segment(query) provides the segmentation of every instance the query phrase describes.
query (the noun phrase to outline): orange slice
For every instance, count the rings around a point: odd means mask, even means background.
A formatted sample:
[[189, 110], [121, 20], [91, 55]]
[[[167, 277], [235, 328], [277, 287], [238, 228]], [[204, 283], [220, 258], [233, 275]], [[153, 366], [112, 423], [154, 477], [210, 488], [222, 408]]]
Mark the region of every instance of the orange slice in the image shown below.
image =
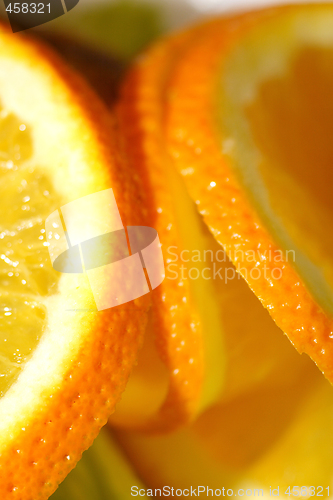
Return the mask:
[[[105, 311], [97, 311], [91, 290], [84, 274], [61, 274], [53, 269], [48, 253], [45, 220], [52, 212], [67, 203], [93, 193], [112, 187], [125, 224], [138, 224], [140, 217], [140, 208], [128, 202], [127, 196], [129, 180], [121, 169], [112, 149], [113, 126], [108, 114], [93, 93], [52, 52], [25, 36], [14, 35], [1, 26], [0, 33], [0, 179], [0, 203], [2, 216], [0, 226], [1, 261], [0, 268], [0, 392], [0, 498], [27, 500], [47, 498], [76, 463], [82, 453], [92, 442], [112, 411], [124, 388], [142, 338], [148, 304], [147, 297]], [[97, 204], [95, 208], [101, 219], [105, 214], [105, 207]]]
[[135, 192], [143, 193], [141, 202], [149, 206], [146, 222], [158, 230], [162, 244], [166, 267], [166, 278], [160, 287], [153, 292], [154, 304], [143, 350], [116, 412], [110, 419], [111, 424], [123, 427], [153, 431], [169, 430], [190, 421], [221, 397], [229, 399], [260, 383], [273, 372], [282, 360], [292, 371], [290, 377], [297, 377], [305, 362], [302, 358], [293, 371], [294, 358], [291, 354], [287, 342], [279, 342], [277, 328], [236, 271], [222, 249], [207, 230], [189, 197], [180, 175], [175, 172], [173, 161], [166, 150], [164, 123], [168, 111], [165, 105], [169, 80], [174, 67], [181, 66], [192, 46], [212, 30], [221, 31], [221, 20], [215, 20], [159, 42], [137, 62], [129, 73], [121, 91], [117, 113], [122, 157], [136, 184]]
[[[222, 20], [195, 41], [182, 58], [169, 72], [164, 94], [165, 137], [166, 145], [176, 167], [183, 176], [189, 191], [205, 221], [219, 243], [223, 245], [234, 264], [278, 324], [299, 351], [309, 354], [329, 380], [333, 381], [332, 344], [331, 270], [329, 221], [331, 217], [329, 172], [330, 144], [323, 131], [328, 133], [330, 116], [329, 98], [333, 16], [332, 5], [305, 5], [269, 9]], [[308, 78], [314, 60], [317, 70], [314, 77]], [[319, 167], [313, 170], [317, 152]], [[318, 122], [322, 132], [315, 131]]]
[[[203, 248], [206, 229], [198, 218], [195, 207], [185, 190], [181, 178], [169, 167], [167, 155], [163, 147], [161, 130], [155, 128], [155, 124], [160, 122], [160, 109], [158, 105], [158, 90], [163, 82], [163, 72], [149, 72], [152, 61], [162, 63], [164, 52], [158, 49], [130, 72], [121, 90], [120, 101], [116, 111], [118, 122], [120, 153], [127, 171], [132, 173], [134, 191], [141, 194], [141, 201], [147, 208], [145, 223], [158, 231], [167, 268], [165, 281], [153, 292], [153, 305], [149, 330], [138, 367], [134, 372], [116, 412], [110, 419], [113, 424], [133, 428], [154, 431], [167, 430], [188, 422], [197, 414], [216, 400], [222, 388], [224, 377], [224, 367], [220, 316], [212, 282], [206, 280], [200, 275], [204, 264], [197, 262], [196, 267], [199, 276], [197, 280], [190, 280], [181, 271], [181, 253], [190, 249]], [[205, 370], [204, 365], [209, 365], [209, 370]], [[174, 49], [179, 45], [177, 39]]]
[[[332, 382], [330, 287], [331, 274], [330, 243], [330, 137], [332, 58], [333, 9], [331, 5], [311, 5], [277, 8], [218, 20], [202, 30], [194, 29], [192, 42], [175, 47], [175, 39], [168, 39], [150, 52], [137, 66], [143, 68], [146, 60], [151, 62], [132, 79], [132, 88], [137, 90], [148, 72], [163, 74], [162, 85], [146, 88], [146, 96], [154, 96], [153, 105], [159, 109], [159, 119], [150, 121], [152, 131], [163, 134], [162, 150], [168, 149], [170, 156], [164, 165], [175, 166], [183, 176], [189, 192], [216, 240], [223, 244], [231, 259], [278, 324], [288, 335], [299, 351], [307, 352]], [[254, 295], [251, 300], [236, 278], [231, 289], [218, 286], [222, 315], [229, 318], [230, 330], [224, 328], [227, 366], [226, 389], [219, 401], [187, 428], [166, 436], [149, 436], [117, 429], [116, 436], [148, 488], [188, 489], [184, 494], [195, 496], [200, 485], [202, 497], [223, 496], [222, 488], [233, 490], [230, 496], [257, 496], [265, 498], [280, 497], [300, 496], [329, 495], [331, 486], [332, 387], [307, 356], [301, 356], [289, 345], [290, 357], [286, 365], [282, 344], [286, 339], [281, 335], [275, 345], [277, 360], [273, 369], [257, 377], [257, 384], [244, 384], [253, 374], [253, 366], [240, 367], [261, 354], [270, 362], [274, 359], [271, 352], [262, 352], [263, 345], [275, 343], [271, 320], [264, 326], [264, 308], [257, 309], [256, 322], [248, 323], [249, 335], [244, 334], [246, 320], [259, 304]], [[248, 342], [241, 357], [233, 357], [233, 371], [228, 363], [237, 346], [241, 352], [243, 338]], [[151, 108], [136, 105], [146, 117], [151, 116]], [[228, 340], [228, 331], [234, 334], [234, 351]], [[288, 246], [290, 241], [297, 242], [304, 255], [300, 258], [296, 244]], [[317, 153], [319, 166], [312, 167]], [[231, 395], [227, 389], [233, 384]]]

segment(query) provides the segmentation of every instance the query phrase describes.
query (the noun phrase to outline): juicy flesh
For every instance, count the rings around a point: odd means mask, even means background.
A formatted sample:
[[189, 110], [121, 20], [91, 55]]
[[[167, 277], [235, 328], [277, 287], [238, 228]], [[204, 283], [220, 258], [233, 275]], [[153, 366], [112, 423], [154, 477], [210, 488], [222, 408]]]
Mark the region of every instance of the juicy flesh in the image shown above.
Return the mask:
[[260, 170], [269, 194], [273, 210], [280, 218], [298, 247], [302, 247], [314, 263], [325, 267], [327, 280], [333, 285], [333, 234], [331, 230], [333, 210], [333, 143], [332, 139], [333, 119], [333, 101], [332, 97], [333, 79], [333, 49], [308, 47], [298, 53], [287, 75], [262, 82], [254, 102], [247, 110], [253, 136], [263, 155]]
[[222, 76], [218, 89], [218, 119], [225, 154], [262, 220], [281, 248], [289, 254], [289, 261], [297, 270], [316, 300], [328, 313], [333, 314], [333, 237], [331, 232], [333, 200], [332, 178], [333, 146], [331, 131], [333, 123], [333, 103], [331, 90], [333, 82], [333, 43], [332, 30], [333, 16], [332, 9], [313, 9], [309, 12], [274, 21], [271, 25], [256, 29], [243, 39], [240, 45], [232, 51], [223, 67]]
[[[205, 375], [203, 400], [209, 393], [214, 395], [215, 399], [226, 404], [241, 401], [247, 391], [269, 391], [275, 386], [295, 384], [309, 373], [313, 373], [311, 360], [299, 355], [279, 329], [241, 276], [234, 271], [234, 266], [203, 222], [195, 207], [191, 225], [186, 214], [190, 213], [184, 208], [189, 196], [180, 182], [177, 203], [183, 207], [183, 217], [179, 214], [178, 224], [182, 226], [183, 247], [186, 251], [186, 258], [189, 262], [179, 262], [171, 268], [178, 270], [182, 263], [184, 276], [190, 280], [191, 286], [196, 285], [194, 295], [206, 308], [206, 314], [215, 314], [216, 305], [219, 311], [218, 324], [208, 332], [203, 316], [198, 317], [202, 320], [203, 334], [207, 336], [205, 356]], [[138, 363], [133, 372], [122, 398], [112, 419], [113, 424], [124, 426], [140, 423], [158, 411], [166, 396], [168, 387], [168, 374], [159, 356], [155, 346], [155, 337], [152, 325], [149, 322], [143, 347], [139, 354]], [[191, 275], [197, 276], [193, 269], [201, 269], [206, 268], [204, 275], [213, 291], [208, 295], [208, 287], [203, 287], [200, 279], [190, 279]], [[214, 363], [220, 359], [220, 367], [224, 377], [224, 387], [216, 386], [219, 381]], [[166, 279], [172, 278], [171, 269], [166, 266]], [[199, 414], [209, 405], [199, 407]], [[195, 233], [191, 238], [189, 234], [191, 230]], [[200, 255], [200, 263], [195, 256]], [[215, 375], [215, 386], [213, 382]]]
[[45, 219], [58, 205], [58, 199], [47, 176], [33, 162], [33, 151], [31, 131], [27, 125], [14, 115], [3, 109], [0, 112], [0, 202], [1, 210], [0, 233], [0, 397], [4, 394], [15, 380], [40, 339], [47, 321], [47, 315], [44, 300], [48, 295], [56, 292], [59, 274], [52, 268], [46, 244], [44, 224]]
[[[203, 332], [203, 345], [205, 369], [201, 398], [198, 405], [198, 412], [212, 404], [222, 390], [225, 372], [222, 325], [219, 308], [212, 280], [205, 280], [202, 276], [202, 268], [212, 263], [196, 262], [183, 263], [180, 259], [171, 266], [166, 265], [166, 280], [175, 280], [175, 274], [179, 281], [182, 276], [190, 280], [191, 299], [195, 305], [195, 310]], [[153, 319], [148, 325], [144, 344], [138, 360], [138, 364], [134, 369], [121, 401], [117, 406], [117, 411], [112, 422], [124, 425], [139, 424], [156, 413], [164, 401], [169, 385], [169, 375], [161, 359], [154, 344], [158, 338], [159, 332], [153, 330]], [[204, 226], [194, 204], [187, 193], [183, 181], [177, 173], [169, 172], [169, 187], [172, 191], [175, 209], [175, 216], [180, 245], [189, 256], [193, 250], [199, 251], [201, 255], [213, 239]], [[177, 325], [175, 335], [182, 339], [181, 326]], [[165, 249], [165, 259], [169, 259], [169, 254], [174, 248]], [[197, 279], [189, 279], [188, 274], [190, 270]], [[180, 341], [178, 349], [182, 349], [184, 342]], [[186, 325], [188, 329], [197, 325]], [[175, 371], [182, 370], [181, 364]], [[179, 307], [176, 303], [173, 307]]]

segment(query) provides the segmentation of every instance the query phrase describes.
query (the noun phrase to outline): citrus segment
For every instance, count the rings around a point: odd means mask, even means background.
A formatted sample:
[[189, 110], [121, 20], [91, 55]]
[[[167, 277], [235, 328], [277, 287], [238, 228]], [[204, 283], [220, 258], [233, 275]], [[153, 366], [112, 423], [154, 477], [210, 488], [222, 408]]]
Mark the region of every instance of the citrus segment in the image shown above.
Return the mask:
[[[111, 421], [120, 425], [156, 430], [169, 429], [189, 421], [203, 408], [210, 405], [218, 396], [223, 384], [224, 372], [222, 340], [220, 318], [212, 284], [201, 277], [193, 282], [181, 274], [181, 251], [203, 245], [201, 221], [197, 219], [195, 206], [188, 196], [182, 181], [169, 164], [164, 147], [160, 123], [162, 111], [159, 102], [160, 88], [163, 84], [166, 69], [189, 42], [186, 34], [173, 41], [173, 53], [166, 53], [162, 42], [147, 57], [142, 59], [129, 73], [121, 90], [120, 101], [116, 110], [120, 136], [119, 143], [123, 144], [122, 154], [128, 170], [133, 172], [134, 179], [148, 206], [146, 222], [159, 232], [166, 268], [166, 278], [159, 288], [153, 291], [153, 328], [157, 352], [168, 373], [169, 387], [165, 400], [157, 412], [152, 413], [145, 423], [134, 416], [147, 411], [146, 397], [142, 398], [141, 410], [134, 403], [134, 399], [129, 397], [132, 380], [124, 396], [128, 403], [120, 403]], [[129, 419], [122, 410], [129, 407], [133, 404]], [[133, 388], [140, 371], [138, 366], [138, 373], [132, 373]], [[205, 300], [210, 303], [210, 309], [203, 305]], [[204, 363], [209, 367], [204, 377]], [[175, 260], [172, 270], [168, 265]], [[152, 63], [156, 70], [152, 72]]]
[[[112, 411], [125, 386], [142, 340], [149, 300], [148, 296], [111, 309], [98, 312], [86, 274], [62, 274], [53, 270], [47, 249], [49, 236], [45, 234], [45, 220], [53, 211], [70, 202], [96, 192], [112, 188], [124, 223], [137, 224], [141, 223], [141, 210], [126, 200], [130, 180], [121, 168], [112, 144], [114, 133], [113, 124], [107, 112], [91, 90], [49, 50], [23, 35], [15, 35], [0, 27], [0, 143], [1, 207], [2, 217], [0, 229], [1, 255], [0, 276], [1, 332], [0, 343], [1, 365], [0, 432], [0, 490], [2, 499], [17, 498], [24, 499], [47, 498], [76, 463], [84, 450], [89, 446]], [[101, 204], [94, 209], [100, 219], [106, 215], [105, 207]]]
[[[168, 83], [174, 69], [186, 56], [195, 40], [205, 37], [211, 28], [221, 30], [221, 21], [213, 21], [189, 31], [161, 41], [140, 60], [129, 73], [122, 90], [117, 110], [121, 136], [125, 146], [123, 154], [129, 170], [133, 170], [135, 179], [145, 179], [140, 190], [150, 202], [150, 213], [155, 215], [146, 222], [157, 228], [160, 234], [166, 267], [166, 279], [159, 289], [153, 292], [154, 298], [150, 332], [123, 397], [110, 421], [114, 425], [147, 430], [166, 430], [186, 422], [201, 412], [223, 394], [224, 399], [228, 399], [259, 383], [272, 372], [283, 359], [287, 367], [293, 358], [287, 342], [276, 342], [278, 329], [239, 275], [222, 248], [216, 242], [203, 223], [188, 195], [183, 182], [174, 170], [173, 162], [165, 152], [163, 120], [168, 110], [164, 106], [168, 90]], [[170, 391], [163, 408], [162, 402], [166, 396], [168, 372], [171, 377]], [[184, 175], [192, 169], [189, 162], [183, 169]], [[154, 416], [162, 404], [162, 409], [157, 420]], [[194, 148], [190, 138], [187, 145]], [[155, 362], [158, 354], [161, 361]], [[153, 347], [154, 337], [157, 350]]]
[[0, 290], [1, 316], [0, 329], [1, 333], [0, 390], [1, 397], [18, 375], [23, 365], [35, 347], [43, 332], [46, 319], [46, 312], [42, 297], [56, 292], [59, 275], [50, 267], [44, 223], [46, 216], [60, 204], [61, 197], [56, 195], [50, 182], [41, 169], [36, 168], [30, 161], [32, 151], [32, 140], [29, 128], [13, 114], [8, 114], [3, 108], [0, 123], [2, 140], [1, 145], [1, 181], [0, 194], [2, 209], [1, 231]]
[[[296, 181], [288, 182], [292, 174], [287, 174], [273, 166], [272, 156], [266, 158], [267, 166], [258, 160], [258, 152], [263, 141], [254, 148], [249, 141], [249, 115], [252, 124], [261, 119], [260, 108], [255, 101], [255, 83], [263, 83], [267, 73], [279, 71], [281, 78], [289, 78], [282, 68], [292, 48], [291, 40], [297, 39], [301, 47], [313, 45], [316, 38], [318, 44], [329, 44], [330, 37], [331, 7], [310, 5], [268, 9], [220, 21], [220, 28], [207, 30], [206, 36], [196, 41], [171, 73], [165, 94], [168, 100], [165, 108], [166, 144], [176, 167], [182, 173], [192, 198], [196, 200], [201, 214], [217, 240], [223, 245], [239, 271], [279, 325], [300, 352], [307, 352], [329, 379], [333, 381], [332, 360], [333, 356], [331, 334], [333, 325], [329, 307], [318, 298], [318, 293], [327, 298], [327, 294], [313, 272], [320, 276], [328, 268], [327, 261], [321, 263], [323, 270], [309, 253], [306, 262], [286, 238], [281, 245], [281, 232], [277, 214], [266, 212], [262, 200], [268, 200], [262, 189], [263, 180], [258, 171], [260, 165], [271, 178], [270, 183], [276, 191], [286, 184], [283, 196], [289, 200], [289, 210], [294, 196], [302, 190]], [[301, 231], [300, 209], [296, 209], [283, 228], [284, 234], [291, 225]], [[323, 244], [314, 242], [311, 253], [319, 255], [317, 248]], [[312, 245], [305, 234], [298, 241], [308, 240], [302, 251]], [[288, 102], [295, 96], [284, 91], [283, 96]], [[304, 189], [298, 203], [305, 203], [306, 195]], [[319, 242], [318, 229], [310, 238]], [[323, 209], [313, 207], [313, 213], [323, 213]], [[272, 137], [263, 148], [272, 148]], [[314, 223], [308, 223], [307, 236]], [[311, 22], [314, 17], [316, 21], [314, 30]]]

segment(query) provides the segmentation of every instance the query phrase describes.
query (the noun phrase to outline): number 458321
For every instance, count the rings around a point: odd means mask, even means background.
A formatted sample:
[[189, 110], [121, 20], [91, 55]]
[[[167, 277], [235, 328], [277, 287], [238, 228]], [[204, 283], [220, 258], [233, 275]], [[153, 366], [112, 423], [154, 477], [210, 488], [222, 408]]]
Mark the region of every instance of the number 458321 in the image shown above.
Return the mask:
[[289, 486], [285, 492], [286, 495], [300, 496], [300, 497], [304, 496], [305, 497], [318, 496], [322, 497], [325, 496], [329, 497], [329, 487], [325, 487], [325, 488], [321, 486], [314, 487], [316, 486], [301, 486], [303, 487], [295, 486], [291, 487]]
[[15, 2], [17, 3], [11, 3], [7, 6], [6, 11], [10, 13], [17, 13], [15, 14], [24, 13], [22, 14], [29, 13], [33, 14], [36, 13], [40, 13], [42, 14], [47, 13], [51, 13], [51, 4], [37, 3], [39, 4], [33, 3], [22, 3], [22, 4]]

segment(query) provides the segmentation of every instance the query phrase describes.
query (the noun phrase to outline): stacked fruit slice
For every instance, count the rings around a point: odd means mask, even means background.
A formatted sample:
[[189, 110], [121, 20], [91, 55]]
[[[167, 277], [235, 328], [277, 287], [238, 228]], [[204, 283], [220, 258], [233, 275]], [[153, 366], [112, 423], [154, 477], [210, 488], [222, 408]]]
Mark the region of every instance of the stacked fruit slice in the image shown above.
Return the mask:
[[[165, 282], [153, 293], [157, 351], [168, 370], [174, 402], [167, 398], [162, 409], [167, 418], [167, 426], [188, 421], [222, 395], [227, 398], [269, 377], [279, 363], [290, 361], [289, 379], [306, 360], [296, 364], [285, 342], [275, 344], [275, 336], [268, 331], [276, 328], [235, 270], [243, 276], [278, 325], [289, 337], [299, 351], [308, 353], [331, 380], [332, 362], [329, 272], [329, 235], [325, 247], [322, 219], [329, 220], [329, 207], [320, 201], [320, 188], [329, 192], [328, 184], [319, 179], [315, 184], [318, 194], [311, 194], [311, 205], [306, 195], [311, 192], [310, 173], [315, 152], [304, 153], [302, 135], [307, 136], [309, 144], [316, 143], [311, 123], [305, 125], [305, 117], [315, 106], [311, 100], [316, 82], [322, 100], [316, 101], [317, 115], [329, 120], [322, 87], [329, 88], [329, 28], [332, 12], [331, 7], [298, 6], [273, 9], [211, 21], [157, 43], [131, 70], [123, 86], [120, 101], [116, 109], [123, 146], [122, 155], [129, 171], [138, 172], [141, 183], [138, 189], [149, 194], [149, 225], [156, 227], [161, 236], [167, 270]], [[150, 364], [142, 360], [114, 417], [113, 423], [140, 428], [140, 405], [133, 396], [140, 379], [142, 388], [142, 408], [148, 409], [147, 402], [157, 401], [149, 390]], [[216, 280], [205, 280], [203, 256], [209, 250], [214, 257], [208, 264], [211, 272], [220, 248], [217, 243], [222, 244], [235, 268], [226, 257]], [[196, 280], [182, 274], [184, 248], [188, 255], [196, 249], [198, 256]], [[160, 404], [167, 387], [166, 375], [160, 366], [161, 377], [153, 377]], [[318, 70], [315, 82], [304, 84], [304, 72], [314, 59], [315, 51]], [[321, 169], [326, 172], [330, 149], [327, 141], [325, 153], [320, 148]], [[280, 122], [289, 119], [288, 135]], [[147, 424], [151, 430], [156, 425], [148, 417]], [[284, 102], [286, 116], [282, 115], [280, 102]], [[191, 393], [192, 382], [198, 390]], [[297, 179], [302, 171], [302, 183]], [[290, 210], [295, 202], [298, 209]], [[311, 42], [315, 48], [306, 49]]]
[[[163, 247], [167, 260], [168, 244], [176, 245], [178, 277], [184, 249], [212, 250], [216, 257], [220, 243], [231, 260], [219, 266], [238, 272], [231, 281], [215, 279], [213, 301], [198, 280], [194, 284], [189, 278], [187, 304], [201, 303], [206, 314], [218, 310], [220, 314], [213, 331], [223, 339], [223, 348], [217, 357], [225, 363], [223, 381], [214, 394], [216, 405], [207, 409], [189, 429], [164, 437], [147, 437], [135, 432], [117, 431], [118, 438], [142, 476], [150, 486], [161, 488], [165, 483], [184, 489], [198, 483], [217, 488], [224, 483], [249, 487], [260, 484], [269, 497], [269, 485], [275, 481], [287, 489], [289, 480], [303, 485], [329, 483], [331, 452], [324, 439], [333, 432], [329, 421], [331, 388], [307, 356], [300, 356], [290, 345], [277, 326], [286, 334], [300, 353], [307, 353], [332, 383], [332, 296], [330, 235], [331, 207], [331, 143], [329, 134], [332, 112], [330, 93], [333, 62], [333, 9], [329, 4], [275, 8], [211, 21], [157, 43], [131, 70], [124, 85], [117, 111], [127, 149], [128, 169], [140, 165], [147, 184], [153, 187], [154, 224], [161, 233], [166, 228], [178, 235]], [[155, 304], [166, 304], [172, 281], [170, 267], [165, 282], [155, 293]], [[183, 204], [191, 200], [199, 215], [195, 217], [202, 230], [198, 233]], [[212, 367], [209, 356], [203, 356], [202, 388], [208, 383]], [[194, 305], [201, 318], [202, 336], [206, 338], [207, 332], [200, 309]], [[140, 358], [132, 379], [142, 376]], [[191, 419], [206, 407], [197, 403]], [[310, 455], [312, 467], [307, 466], [304, 458]], [[176, 197], [175, 181], [179, 187]], [[172, 204], [163, 201], [172, 198]]]
[[[187, 431], [157, 440], [119, 430], [118, 437], [148, 483], [147, 470], [161, 470], [152, 483], [160, 487], [164, 470], [167, 483], [186, 487], [197, 477], [217, 487], [221, 478], [239, 484], [255, 481], [268, 487], [272, 469], [282, 473], [282, 459], [290, 448], [302, 471], [302, 458], [312, 449], [315, 467], [306, 470], [310, 479], [319, 483], [328, 477], [322, 464], [331, 462], [331, 449], [301, 438], [310, 425], [323, 440], [323, 422], [329, 426], [329, 387], [308, 357], [298, 355], [280, 331], [280, 327], [300, 352], [306, 352], [333, 382], [332, 288], [330, 167], [330, 85], [332, 80], [333, 14], [332, 6], [299, 6], [273, 9], [214, 20], [162, 41], [135, 64], [125, 82], [115, 111], [117, 128], [93, 93], [52, 54], [24, 37], [0, 31], [0, 130], [2, 223], [1, 228], [0, 306], [1, 310], [0, 489], [3, 498], [47, 498], [78, 460], [114, 408], [138, 356], [138, 362], [110, 424], [128, 429], [155, 432], [169, 431], [199, 418]], [[65, 203], [111, 187], [114, 192], [124, 225], [148, 225], [158, 230], [166, 265], [166, 279], [150, 296], [98, 313], [85, 275], [58, 274], [48, 260], [45, 218]]]
[[[146, 298], [109, 310], [97, 312], [88, 282], [83, 274], [61, 274], [53, 269], [48, 253], [49, 236], [45, 232], [45, 219], [55, 210], [70, 201], [112, 187], [124, 220], [136, 225], [140, 209], [126, 203], [126, 172], [119, 172], [111, 142], [113, 127], [107, 111], [86, 85], [51, 53], [22, 36], [12, 34], [2, 27], [0, 31], [0, 141], [1, 201], [0, 320], [1, 324], [0, 483], [1, 498], [47, 498], [78, 460], [83, 450], [89, 446], [108, 417], [125, 385], [142, 339], [148, 305]], [[102, 206], [95, 209], [104, 215]]]

